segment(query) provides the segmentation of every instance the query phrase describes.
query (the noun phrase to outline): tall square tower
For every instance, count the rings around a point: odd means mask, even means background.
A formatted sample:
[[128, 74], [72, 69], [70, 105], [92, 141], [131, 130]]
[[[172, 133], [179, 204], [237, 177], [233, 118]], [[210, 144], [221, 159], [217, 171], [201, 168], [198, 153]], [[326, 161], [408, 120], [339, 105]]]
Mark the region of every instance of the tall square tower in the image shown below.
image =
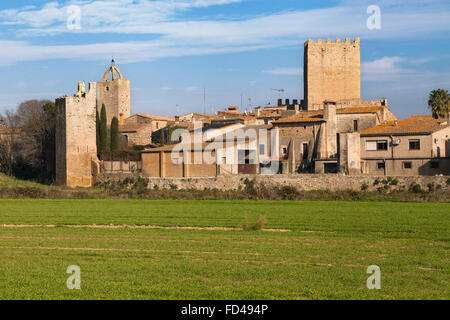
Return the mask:
[[[103, 103], [105, 106], [108, 126], [110, 125], [113, 117], [115, 117], [122, 123], [124, 119], [128, 118], [131, 114], [130, 105], [130, 82], [128, 79], [124, 79], [122, 74], [118, 67], [115, 65], [113, 60], [111, 65], [106, 72], [101, 82], [98, 82], [98, 94], [97, 107], [100, 114]], [[111, 79], [108, 79], [109, 73], [111, 73]]]
[[305, 42], [304, 49], [304, 88], [305, 104], [309, 110], [315, 110], [323, 108], [324, 101], [334, 101], [356, 99], [360, 99], [360, 41], [359, 37], [352, 41], [347, 37], [343, 43], [338, 37], [334, 43], [328, 38], [324, 43], [321, 38], [316, 42], [309, 40]]
[[71, 187], [88, 187], [92, 186], [98, 163], [96, 141], [96, 82], [89, 83], [89, 90], [86, 92], [84, 82], [78, 83], [78, 90], [74, 96], [60, 98], [56, 100], [56, 113], [57, 117], [56, 124], [56, 184]]

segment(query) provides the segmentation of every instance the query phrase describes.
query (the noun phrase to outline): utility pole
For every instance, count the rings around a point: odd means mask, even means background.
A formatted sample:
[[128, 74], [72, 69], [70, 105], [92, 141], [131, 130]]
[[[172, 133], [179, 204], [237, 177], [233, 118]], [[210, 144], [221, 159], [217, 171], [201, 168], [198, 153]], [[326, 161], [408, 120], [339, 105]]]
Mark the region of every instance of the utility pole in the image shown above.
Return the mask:
[[205, 115], [207, 111], [206, 110], [206, 88], [204, 88], [203, 97], [203, 107], [204, 113]]

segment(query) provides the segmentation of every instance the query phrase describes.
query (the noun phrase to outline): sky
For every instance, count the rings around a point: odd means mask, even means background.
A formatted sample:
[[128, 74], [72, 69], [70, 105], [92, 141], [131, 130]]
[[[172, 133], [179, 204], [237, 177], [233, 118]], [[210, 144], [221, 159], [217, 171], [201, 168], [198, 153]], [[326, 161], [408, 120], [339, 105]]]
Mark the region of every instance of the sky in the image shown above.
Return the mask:
[[[391, 110], [401, 119], [413, 114], [428, 114], [427, 99], [430, 91], [437, 88], [450, 89], [450, 0], [405, 0], [393, 1], [337, 0], [319, 1], [285, 0], [94, 0], [50, 1], [1, 0], [0, 8], [0, 113], [16, 107], [20, 102], [30, 99], [53, 99], [65, 95], [72, 95], [77, 89], [77, 81], [100, 81], [113, 56], [125, 78], [131, 79], [131, 95], [132, 113], [171, 115], [205, 111], [211, 113], [235, 105], [244, 110], [276, 103], [278, 98], [303, 99], [303, 44], [307, 39], [361, 37], [362, 98], [369, 100], [387, 98]], [[379, 19], [374, 19], [373, 5], [379, 8]], [[206, 91], [206, 106], [202, 101]], [[374, 22], [380, 22], [375, 29]]]

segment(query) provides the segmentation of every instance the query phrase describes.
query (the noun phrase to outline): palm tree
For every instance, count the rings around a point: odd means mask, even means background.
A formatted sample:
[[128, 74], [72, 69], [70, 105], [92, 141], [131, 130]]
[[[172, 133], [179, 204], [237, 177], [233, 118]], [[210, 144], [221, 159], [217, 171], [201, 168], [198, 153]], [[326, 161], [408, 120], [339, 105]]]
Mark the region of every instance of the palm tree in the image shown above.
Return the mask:
[[447, 90], [441, 89], [437, 89], [430, 92], [429, 98], [428, 105], [432, 112], [434, 118], [438, 119], [439, 118], [445, 118], [448, 116], [450, 109], [450, 96]]

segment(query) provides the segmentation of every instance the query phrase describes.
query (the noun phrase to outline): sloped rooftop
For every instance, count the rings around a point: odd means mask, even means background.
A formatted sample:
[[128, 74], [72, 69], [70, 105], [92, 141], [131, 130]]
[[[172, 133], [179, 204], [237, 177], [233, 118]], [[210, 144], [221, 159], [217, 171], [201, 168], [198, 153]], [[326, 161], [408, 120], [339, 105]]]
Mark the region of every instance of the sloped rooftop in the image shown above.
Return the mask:
[[438, 131], [443, 129], [447, 127], [447, 119], [435, 119], [430, 115], [415, 115], [403, 120], [386, 122], [385, 124], [381, 124], [362, 131], [361, 136], [391, 135], [401, 135], [424, 134], [430, 134]]

